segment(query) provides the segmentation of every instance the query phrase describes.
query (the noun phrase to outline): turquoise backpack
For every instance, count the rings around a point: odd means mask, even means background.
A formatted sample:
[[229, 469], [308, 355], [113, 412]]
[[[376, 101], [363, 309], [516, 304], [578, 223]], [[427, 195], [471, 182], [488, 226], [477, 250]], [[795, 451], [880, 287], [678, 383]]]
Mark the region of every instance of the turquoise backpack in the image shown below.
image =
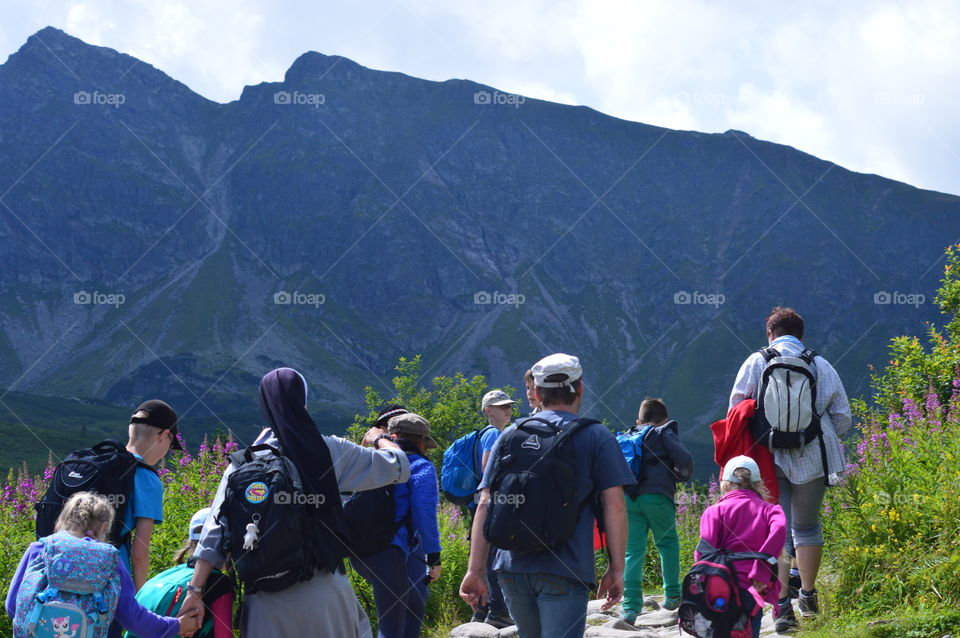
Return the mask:
[[[147, 581], [136, 595], [137, 601], [144, 607], [161, 616], [178, 616], [187, 593], [186, 588], [193, 576], [195, 570], [188, 564], [181, 564], [164, 571]], [[214, 600], [224, 594], [233, 592], [232, 581], [215, 568], [207, 582], [211, 584], [204, 596], [204, 600]], [[206, 638], [213, 635], [214, 619], [208, 612], [204, 621], [194, 638]], [[126, 632], [126, 638], [138, 638], [136, 635]]]
[[105, 638], [114, 616], [120, 589], [119, 552], [113, 545], [89, 539], [81, 539], [62, 531], [39, 540], [43, 547], [37, 556], [27, 567], [17, 595], [14, 623], [14, 638]]

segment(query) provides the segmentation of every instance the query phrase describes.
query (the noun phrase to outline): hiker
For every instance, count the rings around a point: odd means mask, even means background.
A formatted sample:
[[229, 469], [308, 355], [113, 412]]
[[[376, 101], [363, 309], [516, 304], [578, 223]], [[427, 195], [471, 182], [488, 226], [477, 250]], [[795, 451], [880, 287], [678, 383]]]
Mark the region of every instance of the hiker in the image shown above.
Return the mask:
[[426, 456], [428, 450], [437, 447], [427, 420], [414, 413], [402, 413], [388, 418], [387, 432], [406, 454], [410, 464], [410, 480], [396, 486], [392, 495], [394, 502], [395, 535], [389, 545], [381, 551], [368, 556], [351, 556], [351, 563], [356, 571], [373, 586], [378, 619], [378, 638], [419, 638], [428, 592], [428, 584], [439, 579], [441, 572], [439, 529], [437, 515], [439, 496], [436, 468]]
[[522, 638], [559, 638], [583, 635], [588, 595], [596, 583], [595, 562], [592, 539], [594, 520], [599, 513], [605, 522], [610, 557], [609, 566], [599, 583], [598, 596], [605, 597], [604, 610], [613, 606], [622, 598], [626, 524], [623, 487], [635, 481], [612, 433], [598, 421], [578, 417], [584, 395], [582, 369], [576, 356], [553, 354], [533, 365], [536, 395], [544, 410], [505, 429], [496, 443], [480, 486], [481, 496], [473, 525], [469, 566], [461, 584], [460, 596], [476, 610], [486, 604], [488, 595], [487, 576], [488, 552], [495, 546], [494, 566], [508, 607]]
[[[197, 548], [201, 533], [211, 510], [208, 506], [196, 512], [189, 522], [187, 540], [174, 557], [175, 566], [148, 580], [136, 595], [137, 601], [146, 608], [156, 613], [177, 613], [181, 608], [187, 586], [192, 578], [195, 562], [192, 557]], [[195, 638], [233, 638], [233, 616], [234, 586], [232, 577], [224, 572], [223, 566], [219, 566], [212, 571], [203, 600], [204, 613], [200, 620], [200, 627]], [[137, 633], [130, 631], [125, 638], [138, 638]]]
[[[486, 393], [482, 399], [481, 409], [488, 422], [488, 427], [481, 433], [479, 446], [480, 458], [479, 476], [483, 476], [491, 457], [491, 453], [497, 440], [504, 429], [512, 423], [514, 406], [518, 403], [502, 390], [496, 388]], [[492, 569], [495, 552], [488, 552], [487, 576], [488, 594], [486, 604], [474, 612], [471, 622], [485, 623], [499, 629], [511, 626], [515, 624], [506, 605], [497, 575]], [[479, 493], [470, 505], [471, 516], [475, 518]]]
[[[798, 604], [802, 616], [813, 616], [819, 612], [816, 580], [821, 562], [824, 541], [820, 519], [820, 512], [827, 483], [833, 475], [839, 476], [845, 469], [844, 455], [840, 440], [851, 428], [851, 412], [847, 396], [838, 374], [826, 359], [807, 349], [803, 342], [805, 321], [793, 308], [775, 307], [765, 321], [769, 347], [751, 355], [742, 365], [730, 396], [730, 409], [747, 399], [757, 400], [756, 414], [752, 422], [753, 434], [772, 449], [781, 504], [790, 530], [786, 543], [787, 556], [796, 556], [801, 580]], [[789, 558], [779, 567], [784, 596], [779, 602], [782, 611], [776, 622], [777, 631], [782, 632], [799, 626], [788, 597]], [[815, 396], [815, 405], [808, 407], [798, 400], [791, 406], [778, 404], [775, 397], [792, 395], [801, 382], [803, 386], [795, 396]], [[811, 424], [803, 433], [785, 431], [792, 426], [779, 423], [776, 414], [788, 415], [787, 422]], [[778, 439], [794, 447], [790, 448], [779, 447]], [[782, 371], [772, 374], [775, 365]], [[815, 388], [815, 395], [808, 392], [811, 386]], [[772, 379], [779, 387], [770, 385]], [[809, 370], [809, 374], [797, 370]]]
[[408, 458], [381, 428], [370, 428], [363, 440], [373, 451], [336, 436], [321, 435], [307, 410], [308, 387], [302, 375], [289, 367], [269, 371], [260, 382], [259, 401], [266, 426], [250, 449], [231, 455], [231, 463], [224, 473], [198, 545], [195, 569], [183, 607], [184, 611], [202, 607], [201, 597], [213, 566], [225, 563], [228, 550], [245, 589], [241, 635], [298, 638], [305, 635], [370, 638], [370, 624], [347, 579], [343, 559], [348, 552], [339, 540], [344, 530], [340, 491], [362, 491], [410, 479]]
[[643, 567], [647, 548], [648, 530], [653, 534], [654, 542], [660, 556], [665, 601], [662, 606], [668, 610], [676, 610], [680, 603], [680, 547], [677, 533], [675, 496], [677, 481], [686, 482], [691, 478], [693, 470], [693, 458], [679, 439], [677, 421], [669, 421], [667, 407], [660, 398], [646, 398], [640, 405], [636, 426], [631, 432], [635, 442], [642, 447], [635, 470], [637, 485], [625, 487], [628, 523], [623, 602], [620, 618], [632, 626], [643, 607]]
[[147, 638], [168, 638], [174, 636], [192, 636], [199, 627], [201, 613], [197, 610], [182, 613], [179, 618], [158, 616], [136, 602], [134, 584], [117, 548], [105, 541], [113, 523], [114, 508], [106, 497], [88, 492], [77, 492], [66, 501], [57, 520], [54, 533], [31, 544], [23, 556], [12, 580], [6, 601], [6, 610], [13, 620], [14, 637], [21, 638], [32, 636], [34, 626], [45, 635], [104, 638], [114, 620], [125, 628]]
[[524, 382], [526, 391], [526, 395], [530, 408], [529, 416], [533, 416], [543, 408], [536, 396], [534, 379], [532, 369], [528, 369], [524, 376]]
[[[719, 550], [730, 553], [737, 579], [735, 584], [740, 590], [713, 607], [725, 607], [733, 613], [734, 601], [739, 600], [741, 609], [747, 617], [746, 627], [752, 626], [752, 637], [759, 638], [764, 603], [776, 604], [782, 587], [776, 572], [776, 559], [782, 552], [786, 538], [787, 522], [781, 506], [767, 502], [769, 497], [756, 462], [748, 456], [739, 456], [730, 460], [721, 472], [720, 499], [703, 512], [700, 523], [700, 542], [695, 553], [695, 561], [705, 560], [710, 561], [715, 555], [708, 550]], [[756, 557], [737, 561], [736, 554], [743, 552], [758, 553]], [[681, 623], [686, 619], [687, 592], [681, 610]], [[710, 595], [709, 587], [698, 587], [700, 595]], [[783, 611], [778, 607], [774, 607], [774, 615]], [[690, 582], [688, 574], [685, 585]], [[692, 571], [698, 570], [696, 563]]]

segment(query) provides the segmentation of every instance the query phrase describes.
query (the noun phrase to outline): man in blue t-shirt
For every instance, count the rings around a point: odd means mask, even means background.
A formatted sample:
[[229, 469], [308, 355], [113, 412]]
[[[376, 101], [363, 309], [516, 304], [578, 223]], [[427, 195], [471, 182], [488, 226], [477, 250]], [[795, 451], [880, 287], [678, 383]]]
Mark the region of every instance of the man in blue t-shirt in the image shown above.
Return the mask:
[[[495, 549], [494, 570], [521, 636], [532, 638], [558, 638], [581, 635], [585, 622], [587, 599], [596, 582], [593, 542], [594, 515], [590, 507], [582, 506], [572, 538], [543, 551], [515, 552]], [[577, 490], [585, 500], [599, 493], [606, 527], [611, 564], [599, 582], [598, 595], [607, 598], [603, 609], [609, 609], [622, 598], [627, 526], [623, 487], [636, 482], [612, 432], [601, 424], [592, 424], [574, 433], [572, 438], [577, 454]], [[576, 419], [583, 400], [582, 370], [577, 357], [554, 353], [533, 366], [537, 398], [543, 408], [537, 416], [563, 429]], [[494, 461], [488, 465], [480, 486], [481, 496], [473, 526], [469, 566], [460, 589], [461, 597], [476, 610], [484, 605], [488, 596], [487, 565], [490, 546], [482, 532], [490, 507], [490, 491], [495, 465]], [[496, 460], [504, 438], [500, 437], [489, 458]]]
[[[488, 421], [488, 425], [480, 436], [478, 451], [480, 461], [479, 474], [483, 476], [495, 445], [502, 431], [511, 424], [514, 406], [518, 402], [511, 399], [507, 393], [498, 388], [485, 394], [481, 404], [482, 412]], [[488, 592], [487, 604], [476, 610], [471, 621], [485, 623], [500, 629], [514, 624], [503, 598], [497, 577], [492, 568], [495, 552], [489, 552], [487, 576]], [[471, 513], [476, 514], [476, 502], [470, 504]]]

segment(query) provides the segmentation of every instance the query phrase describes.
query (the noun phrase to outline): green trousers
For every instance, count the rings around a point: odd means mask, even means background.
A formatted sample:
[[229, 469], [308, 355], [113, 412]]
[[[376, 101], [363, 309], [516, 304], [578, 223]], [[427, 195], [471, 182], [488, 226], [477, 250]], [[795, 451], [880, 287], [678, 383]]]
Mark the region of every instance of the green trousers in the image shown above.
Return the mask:
[[626, 508], [628, 520], [628, 535], [626, 551], [625, 576], [625, 590], [623, 600], [623, 608], [640, 612], [643, 608], [643, 568], [648, 542], [648, 531], [653, 532], [654, 542], [660, 555], [664, 592], [666, 596], [679, 597], [681, 593], [680, 570], [680, 548], [676, 525], [676, 505], [663, 494], [640, 494], [636, 500], [626, 497]]

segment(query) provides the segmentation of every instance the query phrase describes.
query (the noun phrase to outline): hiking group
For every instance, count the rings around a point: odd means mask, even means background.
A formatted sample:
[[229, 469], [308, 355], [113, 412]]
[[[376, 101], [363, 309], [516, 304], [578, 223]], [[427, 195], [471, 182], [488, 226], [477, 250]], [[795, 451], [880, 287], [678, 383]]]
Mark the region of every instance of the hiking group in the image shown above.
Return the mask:
[[[488, 391], [479, 406], [488, 424], [456, 440], [445, 450], [439, 476], [427, 453], [436, 446], [429, 421], [397, 404], [385, 406], [359, 445], [336, 436], [321, 435], [308, 411], [308, 385], [301, 373], [287, 367], [270, 371], [260, 381], [259, 401], [265, 427], [251, 446], [231, 454], [212, 503], [194, 515], [174, 566], [149, 579], [153, 528], [163, 521], [163, 486], [154, 468], [172, 449], [181, 449], [175, 410], [160, 400], [147, 401], [132, 414], [126, 447], [108, 441], [70, 455], [56, 467], [47, 493], [37, 505], [37, 540], [26, 549], [5, 601], [17, 637], [86, 638], [115, 637], [232, 636], [236, 619], [242, 636], [359, 638], [372, 636], [370, 622], [346, 575], [345, 560], [372, 586], [380, 638], [419, 637], [430, 584], [441, 577], [441, 542], [437, 518], [440, 495], [471, 514], [469, 563], [458, 593], [474, 609], [473, 621], [501, 628], [516, 624], [519, 638], [553, 638], [583, 636], [588, 598], [594, 590], [607, 610], [622, 601], [620, 619], [633, 625], [644, 610], [643, 571], [649, 532], [659, 553], [665, 609], [677, 611], [679, 627], [693, 636], [758, 637], [764, 605], [771, 604], [778, 632], [797, 628], [791, 593], [805, 616], [819, 613], [815, 584], [825, 542], [819, 520], [824, 491], [845, 469], [840, 439], [851, 425], [849, 404], [837, 373], [827, 361], [803, 345], [803, 320], [793, 309], [776, 307], [766, 319], [768, 345], [743, 362], [734, 384], [727, 417], [711, 425], [720, 480], [720, 498], [703, 512], [693, 566], [683, 579], [676, 519], [676, 483], [690, 480], [694, 464], [662, 399], [643, 400], [634, 426], [615, 434], [599, 421], [580, 415], [585, 393], [584, 372], [577, 357], [558, 353], [539, 360], [524, 375], [530, 416], [515, 419], [518, 402], [501, 390]], [[606, 571], [596, 579], [596, 538], [607, 553]]]

